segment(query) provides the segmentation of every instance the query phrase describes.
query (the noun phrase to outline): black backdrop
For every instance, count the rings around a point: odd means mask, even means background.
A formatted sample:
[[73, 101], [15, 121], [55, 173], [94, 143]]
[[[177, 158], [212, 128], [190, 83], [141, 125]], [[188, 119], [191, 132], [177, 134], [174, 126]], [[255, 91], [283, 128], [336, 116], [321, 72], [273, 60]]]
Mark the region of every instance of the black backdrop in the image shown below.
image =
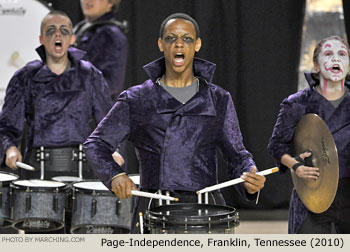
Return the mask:
[[[266, 147], [279, 111], [279, 105], [283, 98], [297, 90], [298, 74], [298, 67], [301, 43], [303, 18], [305, 9], [305, 0], [154, 0], [122, 0], [118, 15], [120, 20], [126, 19], [129, 24], [129, 31], [127, 35], [129, 40], [129, 53], [126, 82], [126, 88], [144, 81], [147, 77], [142, 69], [143, 65], [161, 56], [157, 46], [157, 41], [160, 23], [168, 15], [175, 12], [185, 12], [194, 17], [200, 25], [202, 42], [202, 48], [197, 56], [204, 58], [217, 64], [214, 82], [230, 92], [234, 101], [246, 147], [253, 153], [258, 168], [262, 170], [274, 166], [272, 159], [267, 155]], [[261, 191], [260, 204], [246, 203], [238, 196], [233, 188], [228, 188], [223, 191], [228, 204], [240, 208], [262, 208], [267, 209], [288, 207], [289, 198], [292, 186], [289, 174], [274, 174], [267, 177], [266, 187]], [[53, 8], [68, 12], [75, 24], [83, 18], [79, 6], [79, 0], [51, 0]], [[129, 154], [129, 162], [130, 172], [137, 172], [137, 164], [133, 154]], [[226, 180], [225, 166], [220, 159], [220, 181]]]

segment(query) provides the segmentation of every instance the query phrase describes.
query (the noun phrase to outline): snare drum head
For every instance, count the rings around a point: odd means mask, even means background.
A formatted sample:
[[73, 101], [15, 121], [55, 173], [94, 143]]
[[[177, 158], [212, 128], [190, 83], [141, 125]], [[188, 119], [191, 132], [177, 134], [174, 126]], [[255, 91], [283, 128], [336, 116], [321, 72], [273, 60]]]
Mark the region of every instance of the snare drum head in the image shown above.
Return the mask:
[[52, 179], [53, 181], [64, 182], [78, 182], [83, 180], [82, 178], [71, 176], [56, 176], [58, 177], [53, 177]]
[[39, 59], [39, 57], [35, 50], [39, 46], [40, 24], [43, 17], [50, 11], [49, 8], [42, 3], [36, 0], [6, 0], [4, 1], [0, 1], [0, 29], [2, 33], [1, 39], [0, 56], [0, 106], [2, 106], [6, 88], [11, 78], [16, 71], [30, 61], [37, 59]]
[[41, 188], [53, 188], [64, 187], [65, 185], [64, 183], [55, 181], [43, 180], [39, 180], [34, 179], [30, 180], [19, 180], [12, 183], [16, 186], [26, 187]]
[[74, 187], [78, 189], [89, 190], [105, 191], [109, 191], [108, 189], [102, 182], [98, 181], [86, 181], [84, 182], [78, 182], [73, 184]]
[[18, 176], [14, 174], [4, 172], [0, 172], [0, 181], [3, 182], [13, 181], [19, 178], [18, 177]]
[[132, 174], [128, 175], [131, 180], [132, 180], [135, 185], [140, 185], [140, 176], [137, 174]]

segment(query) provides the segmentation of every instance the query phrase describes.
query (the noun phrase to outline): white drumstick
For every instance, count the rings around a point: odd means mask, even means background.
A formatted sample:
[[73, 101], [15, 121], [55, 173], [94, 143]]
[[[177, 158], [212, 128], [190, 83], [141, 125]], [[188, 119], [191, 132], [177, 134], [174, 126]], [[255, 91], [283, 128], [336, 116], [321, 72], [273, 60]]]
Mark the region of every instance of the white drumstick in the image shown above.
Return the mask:
[[20, 168], [32, 171], [35, 171], [35, 168], [29, 165], [25, 164], [21, 162], [16, 162], [16, 165]]
[[150, 198], [165, 200], [176, 201], [178, 201], [178, 198], [170, 197], [172, 196], [161, 195], [153, 193], [151, 193], [135, 190], [131, 190], [132, 195], [137, 196], [145, 197]]
[[[239, 178], [218, 184], [213, 186], [207, 187], [196, 192], [199, 194], [216, 190], [226, 187], [234, 185], [246, 181], [240, 178]], [[274, 167], [257, 173], [256, 174], [264, 176], [267, 175], [277, 172], [279, 169], [278, 167]]]
[[140, 229], [140, 233], [143, 234], [144, 233], [143, 224], [143, 216], [142, 212], [139, 212], [139, 217]]

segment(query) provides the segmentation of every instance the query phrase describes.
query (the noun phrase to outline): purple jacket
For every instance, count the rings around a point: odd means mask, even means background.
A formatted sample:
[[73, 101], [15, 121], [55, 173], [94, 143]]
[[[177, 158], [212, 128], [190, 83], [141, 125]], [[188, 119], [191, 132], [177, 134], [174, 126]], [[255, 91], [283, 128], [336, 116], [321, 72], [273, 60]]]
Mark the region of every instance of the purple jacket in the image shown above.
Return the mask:
[[91, 23], [93, 24], [86, 29], [82, 27], [86, 24], [85, 20], [81, 22], [74, 27], [75, 33], [77, 38], [76, 43], [76, 47], [87, 52], [83, 59], [89, 61], [102, 72], [109, 87], [109, 95], [114, 98], [117, 98], [120, 93], [124, 88], [124, 80], [127, 61], [127, 55], [128, 45], [126, 36], [123, 33], [112, 21], [116, 21], [115, 14], [110, 11]]
[[[332, 134], [338, 150], [339, 170], [339, 178], [350, 178], [350, 93], [348, 92], [343, 100], [336, 109], [330, 102], [317, 92], [315, 88], [319, 83], [317, 80], [313, 79], [311, 73], [306, 73], [305, 76], [311, 88], [302, 90], [294, 94], [283, 100], [276, 124], [268, 146], [268, 152], [274, 159], [276, 163], [281, 169], [282, 173], [290, 170], [279, 162], [284, 153], [291, 155], [291, 143], [296, 125], [301, 118], [306, 114], [310, 113], [314, 113], [318, 115], [324, 120]], [[293, 189], [290, 205], [289, 220], [289, 233], [296, 233], [307, 216], [308, 211], [297, 195], [295, 189]], [[346, 82], [346, 86], [350, 88], [350, 83]]]
[[[157, 78], [161, 77], [165, 70], [164, 57], [148, 64], [144, 68], [151, 78], [142, 84], [130, 88], [122, 93], [115, 105], [84, 144], [84, 149], [88, 159], [94, 166], [95, 172], [105, 185], [110, 188], [111, 178], [123, 171], [113, 160], [111, 155], [119, 143], [126, 139], [130, 140], [135, 147], [140, 166], [141, 187], [146, 189], [179, 190], [195, 191], [211, 185], [217, 184], [217, 162], [216, 147], [220, 148], [227, 162], [229, 178], [239, 177], [245, 171], [249, 171], [254, 164], [252, 156], [244, 147], [238, 121], [230, 93], [211, 83], [215, 68], [215, 64], [199, 59], [194, 59], [194, 73], [199, 79], [199, 92], [185, 104], [179, 102], [160, 86], [156, 82]], [[239, 189], [245, 198], [246, 190], [240, 185]]]
[[106, 96], [104, 91], [108, 88], [101, 72], [88, 62], [81, 60], [84, 52], [74, 48], [69, 48], [69, 56], [71, 63], [71, 68], [60, 75], [53, 73], [43, 62], [46, 56], [44, 47], [40, 46], [37, 50], [42, 60], [38, 60], [30, 62], [24, 67], [16, 72], [8, 85], [4, 104], [0, 116], [0, 163], [2, 163], [7, 149], [12, 146], [18, 146], [21, 140], [24, 127], [27, 124], [27, 134], [28, 147], [37, 147], [41, 146], [52, 147], [56, 147], [79, 144], [83, 143], [91, 132], [89, 121], [94, 119], [98, 122], [106, 115], [112, 104], [110, 97]]

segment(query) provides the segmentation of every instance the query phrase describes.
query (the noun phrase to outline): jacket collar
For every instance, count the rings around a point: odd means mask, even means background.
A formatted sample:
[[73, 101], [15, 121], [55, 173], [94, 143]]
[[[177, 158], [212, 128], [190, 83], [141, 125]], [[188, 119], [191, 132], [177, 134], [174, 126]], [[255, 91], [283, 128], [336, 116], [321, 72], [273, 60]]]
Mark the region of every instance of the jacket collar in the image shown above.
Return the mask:
[[[79, 61], [83, 58], [86, 53], [85, 51], [73, 47], [69, 47], [68, 50], [68, 56], [71, 61], [74, 65], [77, 65]], [[43, 62], [46, 62], [46, 56], [45, 47], [42, 45], [37, 48], [36, 49], [36, 50], [40, 57]]]
[[[194, 58], [193, 68], [194, 72], [194, 75], [200, 77], [204, 78], [208, 83], [211, 83], [215, 70], [216, 66], [214, 63], [198, 58]], [[157, 79], [161, 77], [164, 74], [165, 70], [165, 61], [164, 57], [162, 57], [150, 63], [149, 63], [143, 67], [146, 72], [154, 84], [155, 82], [156, 84]]]
[[[70, 69], [60, 75], [57, 75], [50, 70], [46, 64], [42, 63], [42, 67], [38, 71], [33, 78], [33, 83], [44, 83], [48, 84], [44, 90], [42, 90], [43, 94], [54, 92], [68, 92], [80, 90], [84, 90], [84, 86], [79, 76], [79, 72], [75, 70], [79, 66], [79, 62], [81, 58], [85, 55], [84, 51], [72, 47], [68, 49], [68, 56], [72, 64], [72, 69]], [[36, 49], [43, 62], [45, 62], [46, 56], [45, 50], [44, 46], [41, 46]]]
[[157, 83], [152, 83], [155, 87], [156, 91], [157, 107], [157, 112], [161, 114], [169, 113], [173, 113], [172, 117], [177, 116], [191, 115], [193, 116], [197, 115], [216, 116], [216, 112], [212, 96], [210, 91], [210, 87], [204, 78], [199, 78], [199, 90], [187, 103], [183, 104], [176, 99], [172, 96], [162, 87]]

